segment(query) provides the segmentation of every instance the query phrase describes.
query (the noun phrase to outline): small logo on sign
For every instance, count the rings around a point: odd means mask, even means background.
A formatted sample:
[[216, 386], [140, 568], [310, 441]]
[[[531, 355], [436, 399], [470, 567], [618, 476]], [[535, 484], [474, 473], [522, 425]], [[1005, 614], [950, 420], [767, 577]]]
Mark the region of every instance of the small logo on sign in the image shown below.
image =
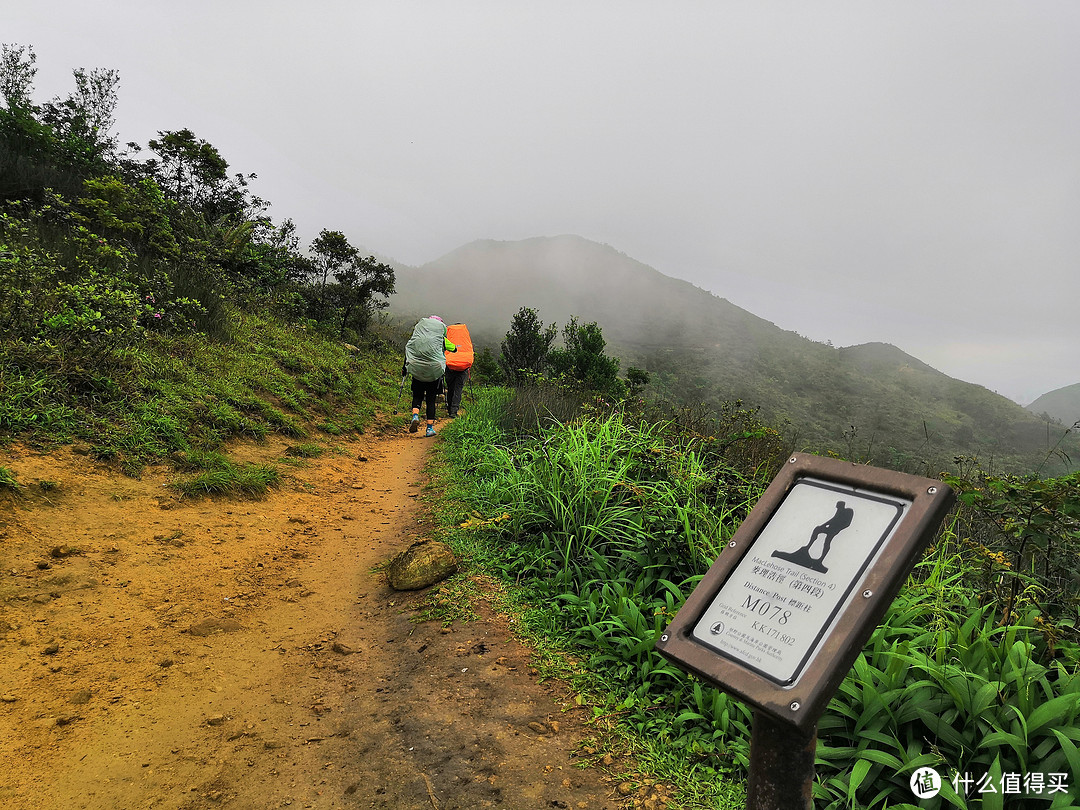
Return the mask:
[[910, 782], [911, 789], [915, 796], [920, 799], [931, 798], [938, 794], [941, 788], [941, 778], [937, 771], [932, 768], [924, 767], [915, 771], [912, 775]]
[[720, 635], [724, 632], [725, 626], [723, 622], [715, 622], [710, 628], [710, 632], [714, 635]]

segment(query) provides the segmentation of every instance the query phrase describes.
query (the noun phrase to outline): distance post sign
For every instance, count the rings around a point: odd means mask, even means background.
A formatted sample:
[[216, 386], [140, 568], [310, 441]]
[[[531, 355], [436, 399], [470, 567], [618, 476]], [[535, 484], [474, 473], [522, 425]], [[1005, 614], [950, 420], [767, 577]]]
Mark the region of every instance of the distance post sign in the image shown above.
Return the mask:
[[794, 682], [866, 569], [897, 526], [910, 501], [867, 493], [805, 477], [796, 483], [692, 630], [692, 638], [782, 686]]
[[956, 498], [949, 487], [933, 479], [806, 454], [795, 454], [776, 476], [657, 642], [656, 649], [667, 658], [783, 722], [811, 730]]

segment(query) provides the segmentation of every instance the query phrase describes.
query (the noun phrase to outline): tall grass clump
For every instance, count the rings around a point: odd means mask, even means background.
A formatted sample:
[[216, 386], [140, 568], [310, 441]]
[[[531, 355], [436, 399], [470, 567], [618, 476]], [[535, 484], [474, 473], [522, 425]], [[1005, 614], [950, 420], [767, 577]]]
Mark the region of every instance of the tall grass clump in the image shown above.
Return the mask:
[[0, 491], [6, 491], [19, 493], [23, 488], [14, 473], [8, 468], [0, 466]]
[[[676, 669], [654, 652], [655, 641], [774, 475], [776, 454], [753, 423], [706, 424], [685, 413], [668, 419], [585, 408], [573, 419], [541, 421], [534, 430], [515, 432], [512, 391], [483, 392], [468, 416], [444, 432], [446, 454], [458, 472], [458, 488], [472, 516], [454, 536], [515, 586], [530, 606], [526, 624], [571, 652], [607, 696], [595, 710], [679, 761], [686, 794], [713, 797], [693, 806], [720, 806], [716, 785], [746, 777], [752, 712], [732, 697]], [[1060, 808], [1076, 806], [1080, 774], [1080, 660], [1075, 635], [1076, 582], [1070, 584], [1079, 500], [1074, 479], [1017, 482], [971, 476], [949, 482], [961, 491], [960, 503], [886, 614], [820, 720], [815, 807], [831, 809], [915, 807], [909, 781], [916, 768], [929, 765], [944, 775], [941, 795], [917, 804], [921, 808]], [[747, 420], [745, 410], [732, 406], [733, 419]], [[995, 781], [996, 799], [980, 782]], [[1045, 552], [1067, 557], [1048, 561]]]
[[504, 427], [513, 393], [500, 389], [485, 391], [466, 417], [444, 432], [447, 449], [468, 482], [469, 504], [495, 521], [469, 521], [470, 526], [486, 525], [493, 542], [485, 554], [494, 569], [519, 585], [524, 598], [544, 608], [530, 614], [533, 630], [561, 640], [606, 687], [610, 698], [601, 710], [684, 760], [692, 771], [707, 781], [747, 766], [750, 712], [741, 704], [710, 686], [689, 678], [653, 652], [655, 641], [763, 489], [767, 473], [762, 466], [743, 471], [724, 461], [711, 443], [716, 438], [692, 435], [669, 421], [650, 422], [626, 413], [585, 413], [574, 421], [539, 424], [535, 438], [517, 439]]
[[194, 476], [177, 481], [173, 486], [184, 495], [195, 497], [210, 495], [242, 495], [257, 496], [265, 494], [270, 488], [277, 485], [281, 479], [280, 471], [273, 465], [249, 463], [235, 464], [220, 453], [195, 451], [187, 454], [179, 460], [180, 467], [199, 471]]

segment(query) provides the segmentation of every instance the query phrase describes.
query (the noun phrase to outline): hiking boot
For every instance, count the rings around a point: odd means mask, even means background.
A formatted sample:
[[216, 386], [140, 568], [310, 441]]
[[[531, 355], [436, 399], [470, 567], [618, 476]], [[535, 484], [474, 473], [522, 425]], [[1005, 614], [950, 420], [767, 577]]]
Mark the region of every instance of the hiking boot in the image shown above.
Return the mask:
[[436, 433], [432, 425], [428, 425], [425, 435], [427, 437], [432, 437], [436, 435]]
[[409, 432], [413, 433], [417, 432], [419, 425], [419, 418], [418, 414], [413, 414], [409, 426]]

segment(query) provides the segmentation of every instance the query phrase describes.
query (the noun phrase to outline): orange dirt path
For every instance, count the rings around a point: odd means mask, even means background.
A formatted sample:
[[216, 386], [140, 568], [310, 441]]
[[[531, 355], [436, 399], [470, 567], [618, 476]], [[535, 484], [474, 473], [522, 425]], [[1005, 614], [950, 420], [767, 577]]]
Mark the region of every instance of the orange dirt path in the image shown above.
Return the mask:
[[[178, 499], [169, 485], [175, 473], [152, 467], [138, 480], [125, 478], [69, 448], [44, 456], [16, 446], [0, 454], [0, 461], [27, 487], [23, 496], [0, 495], [0, 807], [17, 808], [458, 808], [615, 808], [636, 797], [642, 806], [662, 806], [657, 785], [645, 796], [622, 797], [602, 768], [576, 768], [579, 743], [588, 732], [558, 684], [539, 684], [527, 650], [513, 638], [505, 618], [484, 609], [480, 620], [443, 629], [439, 623], [417, 621], [417, 607], [427, 592], [395, 593], [373, 569], [428, 530], [422, 494], [426, 453], [433, 440], [394, 428], [389, 435], [338, 441], [322, 456], [286, 470], [285, 483], [262, 499]], [[234, 447], [229, 456], [238, 461], [277, 461], [287, 446], [277, 439]]]

